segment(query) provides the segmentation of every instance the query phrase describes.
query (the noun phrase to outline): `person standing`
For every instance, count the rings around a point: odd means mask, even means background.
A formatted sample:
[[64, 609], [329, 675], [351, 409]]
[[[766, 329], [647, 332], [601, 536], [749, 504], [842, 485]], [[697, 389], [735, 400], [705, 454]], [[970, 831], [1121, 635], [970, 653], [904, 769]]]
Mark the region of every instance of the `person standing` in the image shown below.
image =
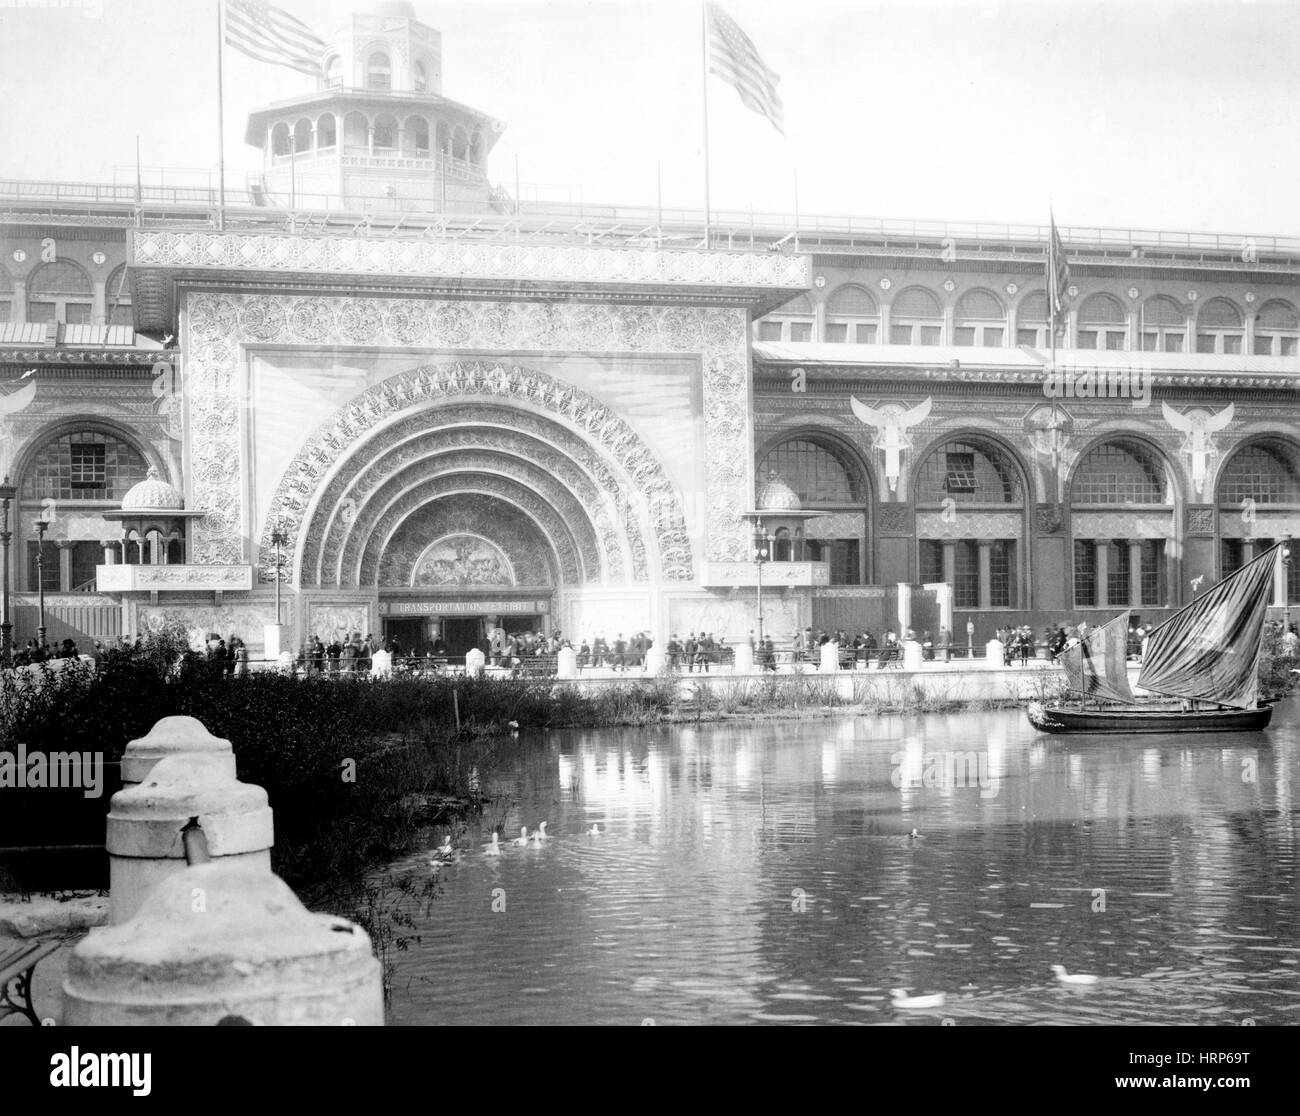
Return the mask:
[[695, 633], [691, 631], [684, 645], [684, 652], [689, 674], [694, 672], [698, 650], [698, 643]]

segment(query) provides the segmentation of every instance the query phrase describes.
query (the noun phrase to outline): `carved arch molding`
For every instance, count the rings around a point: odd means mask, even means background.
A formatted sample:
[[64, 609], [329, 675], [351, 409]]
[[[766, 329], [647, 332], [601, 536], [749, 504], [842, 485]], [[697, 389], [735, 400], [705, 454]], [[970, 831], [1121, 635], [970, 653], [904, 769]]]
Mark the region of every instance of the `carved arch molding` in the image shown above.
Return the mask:
[[[307, 439], [277, 484], [272, 510], [300, 560], [304, 530], [337, 468], [404, 412], [469, 401], [509, 406], [513, 416], [544, 416], [586, 446], [586, 463], [573, 447], [552, 443], [607, 492], [609, 477], [617, 478], [642, 507], [642, 541], [620, 526], [624, 565], [632, 575], [688, 582], [693, 576], [693, 554], [680, 496], [660, 463], [627, 423], [593, 396], [504, 354], [524, 348], [546, 353], [605, 352], [696, 355], [701, 363], [707, 476], [705, 558], [717, 562], [744, 560], [746, 543], [743, 514], [750, 501], [746, 311], [738, 308], [297, 296], [292, 294], [221, 294], [189, 292], [183, 319], [192, 505], [206, 514], [194, 525], [193, 554], [201, 564], [246, 562], [243, 540], [248, 463], [240, 436], [241, 362], [244, 345], [307, 345], [339, 348], [455, 348], [503, 352], [503, 359], [435, 361], [396, 375], [358, 395]], [[259, 529], [262, 579], [271, 575], [270, 520]], [[645, 574], [638, 568], [638, 553], [645, 554]]]

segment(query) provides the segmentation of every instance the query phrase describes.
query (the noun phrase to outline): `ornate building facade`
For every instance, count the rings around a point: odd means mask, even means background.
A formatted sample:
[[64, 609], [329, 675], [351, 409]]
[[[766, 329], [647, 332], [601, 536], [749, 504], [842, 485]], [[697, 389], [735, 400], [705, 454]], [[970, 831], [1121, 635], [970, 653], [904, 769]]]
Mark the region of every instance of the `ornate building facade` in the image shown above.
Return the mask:
[[[931, 586], [940, 611], [920, 618], [984, 640], [1002, 625], [1109, 616], [1125, 606], [1155, 620], [1300, 525], [1300, 240], [1063, 228], [1071, 278], [1067, 329], [1053, 350], [1046, 323], [1045, 228], [816, 220], [815, 232], [764, 221], [666, 226], [642, 209], [525, 208], [488, 182], [487, 159], [501, 124], [441, 95], [441, 37], [395, 4], [340, 28], [323, 56], [320, 89], [250, 115], [248, 141], [263, 150], [264, 174], [219, 211], [212, 192], [30, 182], [0, 182], [0, 462], [15, 487], [10, 510], [15, 636], [34, 633], [39, 547], [50, 637], [114, 637], [175, 617], [197, 631], [236, 632], [256, 650], [278, 618], [286, 643], [348, 631], [387, 633], [416, 648], [438, 634], [463, 649], [493, 623], [581, 636], [700, 631], [738, 640], [755, 627], [758, 570], [751, 561], [755, 481], [778, 473], [807, 510], [762, 569], [765, 625], [779, 640], [806, 625], [874, 631], [903, 622], [900, 586]], [[177, 531], [165, 536], [114, 512], [151, 470], [181, 495]], [[1300, 562], [1276, 586], [1277, 614], [1300, 600]]]

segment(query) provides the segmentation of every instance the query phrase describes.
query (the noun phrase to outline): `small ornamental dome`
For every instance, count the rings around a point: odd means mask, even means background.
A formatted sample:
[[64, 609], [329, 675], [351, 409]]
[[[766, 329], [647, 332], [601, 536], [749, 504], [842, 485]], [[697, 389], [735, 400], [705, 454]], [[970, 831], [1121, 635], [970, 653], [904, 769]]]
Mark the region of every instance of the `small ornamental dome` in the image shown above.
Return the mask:
[[772, 469], [765, 484], [759, 490], [757, 502], [757, 511], [801, 511], [801, 501], [795, 492]]
[[176, 488], [159, 477], [156, 468], [150, 465], [146, 479], [130, 488], [123, 498], [121, 508], [125, 512], [159, 511], [184, 510], [184, 499], [182, 493]]

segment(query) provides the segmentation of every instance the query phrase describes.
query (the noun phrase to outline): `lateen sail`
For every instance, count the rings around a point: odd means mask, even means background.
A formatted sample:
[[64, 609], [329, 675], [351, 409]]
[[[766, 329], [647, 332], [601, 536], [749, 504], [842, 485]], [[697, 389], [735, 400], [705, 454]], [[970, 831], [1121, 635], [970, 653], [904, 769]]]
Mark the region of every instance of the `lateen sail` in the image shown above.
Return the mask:
[[1127, 674], [1127, 640], [1130, 612], [1126, 611], [1088, 634], [1083, 640], [1062, 652], [1058, 658], [1065, 671], [1070, 689], [1101, 700], [1129, 703], [1134, 703], [1136, 699], [1130, 688]]
[[1253, 708], [1257, 702], [1257, 668], [1262, 645], [1262, 630], [1281, 546], [1275, 546], [1206, 592], [1149, 634], [1137, 685], [1168, 696], [1206, 700], [1241, 709]]

